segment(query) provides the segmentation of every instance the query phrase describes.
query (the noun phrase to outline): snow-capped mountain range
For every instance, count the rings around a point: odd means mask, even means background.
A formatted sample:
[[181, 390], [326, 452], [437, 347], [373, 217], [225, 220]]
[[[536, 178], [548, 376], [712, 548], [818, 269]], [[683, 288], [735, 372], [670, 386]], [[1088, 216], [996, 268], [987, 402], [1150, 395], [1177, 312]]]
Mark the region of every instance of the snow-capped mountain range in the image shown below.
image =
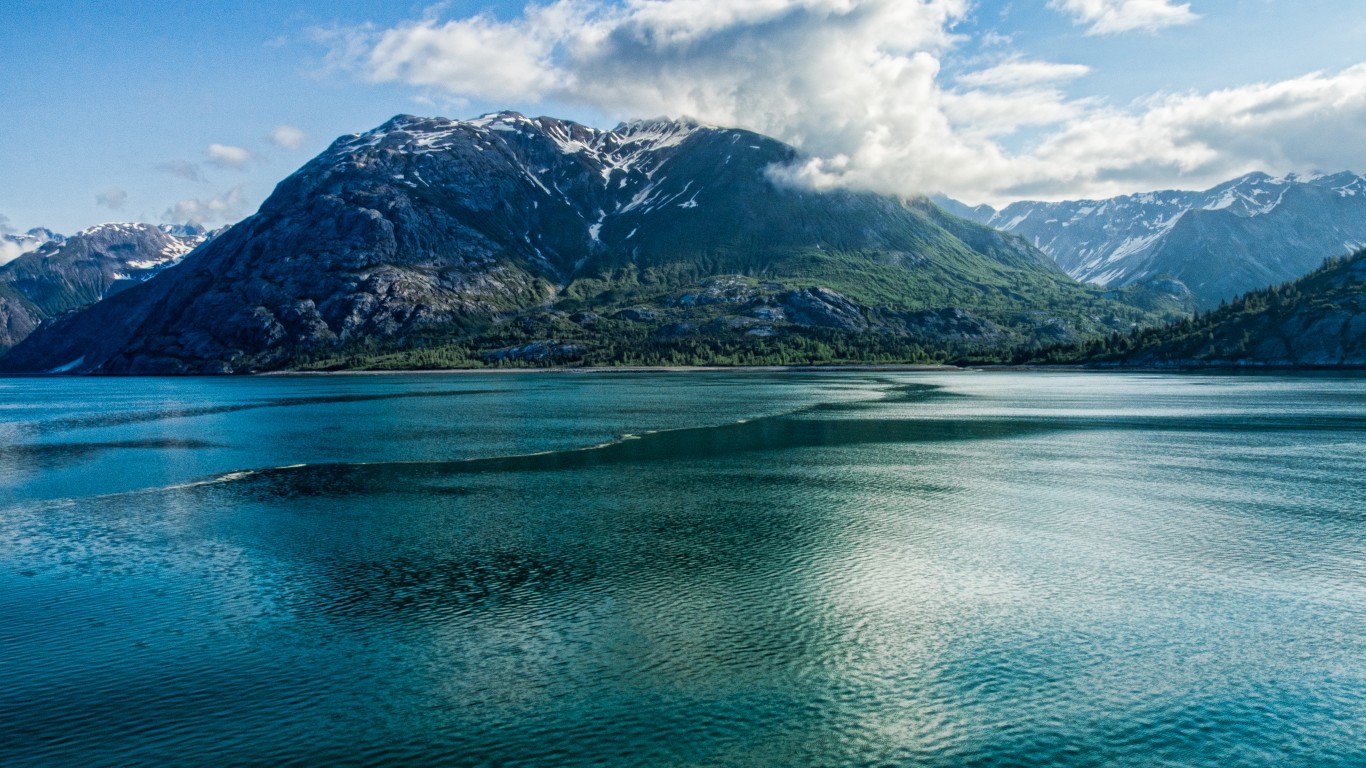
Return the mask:
[[1317, 267], [1326, 257], [1348, 253], [1366, 243], [1366, 177], [1347, 172], [1337, 174], [1275, 177], [1262, 173], [1250, 174], [1203, 191], [1162, 191], [1097, 200], [1054, 202], [1018, 201], [998, 211], [987, 206], [972, 208], [943, 197], [936, 200], [952, 212], [1024, 238], [1055, 259], [1071, 277], [1115, 288], [1163, 276], [1175, 277], [1187, 285], [1204, 307], [1243, 292], [1294, 279]]
[[504, 112], [464, 121], [399, 115], [371, 131], [343, 136], [279, 185], [258, 211], [172, 269], [43, 329], [4, 357], [7, 370], [122, 373], [229, 372], [285, 367], [354, 349], [404, 348], [404, 344], [470, 344], [470, 355], [522, 354], [484, 345], [577, 350], [724, 338], [736, 343], [791, 334], [874, 332], [941, 342], [1005, 344], [1008, 339], [1056, 339], [1128, 328], [1152, 316], [1071, 281], [1048, 257], [1021, 241], [914, 200], [841, 190], [811, 191], [775, 183], [769, 170], [798, 160], [796, 148], [753, 132], [668, 120], [631, 121], [608, 132], [553, 118]]
[[136, 223], [107, 223], [88, 228], [68, 237], [43, 229], [29, 230], [18, 242], [25, 251], [0, 267], [0, 350], [7, 349], [25, 338], [45, 320], [59, 314], [86, 306], [151, 277], [179, 261], [211, 236], [203, 228], [186, 225], [155, 225]]
[[[556, 118], [530, 118], [515, 112], [501, 112], [466, 121], [401, 116], [373, 130], [337, 140], [329, 154], [336, 169], [350, 165], [358, 154], [401, 154], [407, 159], [405, 171], [393, 174], [390, 181], [416, 194], [450, 181], [423, 176], [423, 156], [466, 155], [465, 170], [475, 172], [497, 166], [498, 173], [469, 179], [477, 184], [505, 184], [510, 180], [492, 178], [507, 172], [503, 165], [511, 160], [513, 174], [532, 187], [533, 197], [550, 197], [548, 201], [530, 199], [530, 206], [537, 211], [546, 202], [561, 210], [533, 215], [533, 222], [546, 215], [552, 227], [533, 226], [518, 235], [530, 247], [530, 255], [566, 278], [587, 263], [581, 245], [590, 251], [603, 248], [604, 229], [622, 229], [613, 223], [672, 207], [682, 210], [698, 208], [704, 191], [698, 180], [685, 173], [660, 173], [661, 168], [675, 159], [676, 149], [693, 136], [724, 134], [731, 145], [723, 164], [729, 164], [737, 152], [753, 154], [769, 148], [755, 136], [742, 142], [746, 134], [703, 125], [694, 121], [661, 119], [627, 122], [607, 132]], [[569, 249], [577, 252], [574, 259], [565, 261], [565, 216], [578, 219], [580, 234]], [[629, 240], [637, 230], [618, 232]]]
[[[648, 339], [743, 333], [759, 322], [765, 338], [815, 327], [984, 345], [1059, 340], [1121, 330], [1196, 303], [1207, 308], [1239, 293], [1300, 277], [1328, 257], [1366, 244], [1366, 178], [1353, 174], [1273, 177], [1254, 173], [1202, 192], [1165, 191], [1093, 201], [1015, 203], [1000, 211], [938, 200], [961, 220], [924, 201], [842, 190], [816, 191], [775, 183], [771, 170], [800, 160], [795, 148], [752, 132], [663, 119], [625, 123], [608, 132], [557, 119], [506, 112], [462, 121], [401, 115], [370, 131], [344, 136], [280, 184], [258, 212], [201, 248], [178, 269], [166, 270], [199, 245], [205, 233], [135, 224], [106, 224], [66, 238], [35, 230], [22, 247], [46, 241], [0, 269], [0, 346], [12, 345], [45, 319], [68, 312], [5, 357], [11, 371], [222, 372], [283, 367], [359, 343], [397, 348], [414, 339], [513, 338], [495, 329], [512, 319], [591, 343], [604, 316], [647, 325]], [[1079, 286], [1064, 273], [1111, 290]]]

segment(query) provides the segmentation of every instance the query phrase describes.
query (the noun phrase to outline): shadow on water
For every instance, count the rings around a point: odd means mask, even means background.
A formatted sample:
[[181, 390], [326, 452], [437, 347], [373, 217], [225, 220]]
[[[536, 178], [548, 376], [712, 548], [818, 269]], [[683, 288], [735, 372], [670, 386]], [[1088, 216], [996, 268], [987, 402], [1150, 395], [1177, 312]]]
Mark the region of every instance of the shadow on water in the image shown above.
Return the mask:
[[94, 414], [52, 420], [25, 426], [26, 430], [35, 433], [47, 433], [67, 430], [119, 426], [209, 415], [214, 415], [266, 408], [280, 408], [422, 398], [440, 398], [476, 395], [497, 394], [505, 390], [485, 389], [434, 391], [280, 398], [266, 401], [195, 407]]
[[8, 464], [49, 468], [67, 465], [91, 458], [106, 451], [131, 449], [170, 450], [181, 449], [190, 450], [222, 447], [217, 444], [198, 439], [150, 438], [148, 439], [99, 442], [45, 443], [0, 446], [0, 467]]
[[1366, 418], [1337, 417], [1317, 419], [1294, 415], [1251, 422], [1219, 416], [1127, 417], [1022, 417], [1017, 415], [994, 418], [911, 418], [857, 417], [857, 413], [899, 402], [929, 403], [966, 397], [929, 384], [896, 384], [884, 398], [868, 401], [823, 402], [785, 414], [717, 425], [624, 435], [615, 441], [589, 447], [533, 454], [450, 461], [303, 465], [234, 473], [217, 478], [219, 482], [233, 484], [233, 493], [270, 498], [286, 498], [363, 495], [379, 493], [444, 491], [458, 494], [468, 492], [432, 484], [451, 477], [480, 474], [569, 471], [595, 467], [711, 459], [749, 453], [821, 447], [1000, 440], [1054, 432], [1099, 430], [1244, 431], [1267, 432], [1281, 431], [1366, 430]]
[[849, 413], [898, 401], [924, 402], [956, 396], [932, 385], [898, 385], [884, 398], [872, 401], [821, 403], [782, 415], [709, 426], [625, 435], [614, 441], [589, 447], [533, 454], [448, 461], [301, 465], [227, 474], [197, 488], [230, 485], [234, 494], [267, 498], [290, 498], [442, 491], [459, 494], [467, 491], [428, 484], [461, 475], [562, 471], [635, 464], [722, 458], [731, 455], [801, 448], [999, 439], [1026, 435], [1047, 427], [1013, 420], [971, 420], [819, 418], [820, 414]]
[[[235, 497], [265, 499], [357, 496], [408, 493], [455, 495], [471, 493], [467, 489], [440, 485], [444, 479], [480, 474], [559, 472], [597, 467], [713, 459], [743, 454], [805, 448], [998, 440], [1050, 433], [1096, 430], [1171, 431], [1273, 431], [1366, 430], [1366, 417], [1307, 418], [1300, 415], [1262, 418], [1254, 422], [1215, 415], [1076, 417], [1072, 416], [944, 418], [930, 413], [918, 418], [861, 417], [857, 414], [900, 402], [927, 404], [970, 397], [934, 385], [885, 382], [890, 388], [878, 399], [816, 403], [784, 414], [722, 424], [624, 435], [616, 440], [593, 446], [541, 453], [444, 461], [310, 464], [237, 471], [180, 486], [136, 492], [229, 493]], [[261, 403], [145, 414], [146, 420], [259, 408], [414, 397], [447, 397], [490, 393], [498, 390], [453, 391], [287, 399]], [[47, 451], [59, 456], [63, 447], [74, 457], [108, 447], [204, 447], [192, 441], [170, 441], [164, 446], [148, 441], [144, 443], [101, 443], [14, 447], [11, 451]], [[112, 419], [143, 418], [144, 414], [115, 414]]]

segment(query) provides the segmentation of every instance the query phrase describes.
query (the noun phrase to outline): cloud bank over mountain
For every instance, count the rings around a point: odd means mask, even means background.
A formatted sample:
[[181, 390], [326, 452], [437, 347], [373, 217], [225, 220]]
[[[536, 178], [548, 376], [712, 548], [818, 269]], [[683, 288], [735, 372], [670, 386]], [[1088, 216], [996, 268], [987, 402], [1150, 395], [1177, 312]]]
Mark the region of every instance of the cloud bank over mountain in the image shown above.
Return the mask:
[[[1211, 91], [1159, 92], [1126, 104], [1068, 95], [1068, 85], [1092, 73], [1087, 65], [1004, 56], [994, 61], [966, 52], [961, 27], [977, 9], [967, 0], [760, 0], [740, 5], [718, 0], [562, 0], [525, 6], [518, 15], [444, 18], [436, 12], [395, 25], [350, 27], [324, 33], [331, 65], [374, 83], [402, 83], [447, 100], [584, 107], [617, 117], [687, 115], [711, 123], [749, 128], [794, 143], [813, 159], [787, 176], [818, 188], [842, 186], [899, 194], [940, 191], [977, 201], [1112, 195], [1144, 188], [1208, 185], [1253, 170], [1343, 169], [1355, 166], [1366, 131], [1366, 64]], [[1048, 6], [1096, 34], [1147, 34], [1201, 20], [1191, 5], [1158, 0], [1056, 0]]]

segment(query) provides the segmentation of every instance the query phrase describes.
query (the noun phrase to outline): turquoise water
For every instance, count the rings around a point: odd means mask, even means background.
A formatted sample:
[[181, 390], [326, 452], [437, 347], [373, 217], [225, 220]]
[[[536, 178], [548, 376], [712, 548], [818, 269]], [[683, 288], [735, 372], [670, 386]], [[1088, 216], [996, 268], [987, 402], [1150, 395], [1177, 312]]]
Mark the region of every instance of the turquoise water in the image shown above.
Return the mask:
[[951, 373], [437, 375], [220, 379], [0, 379], [0, 765], [102, 765], [1183, 766], [1363, 766], [1366, 754], [1366, 378], [965, 372]]

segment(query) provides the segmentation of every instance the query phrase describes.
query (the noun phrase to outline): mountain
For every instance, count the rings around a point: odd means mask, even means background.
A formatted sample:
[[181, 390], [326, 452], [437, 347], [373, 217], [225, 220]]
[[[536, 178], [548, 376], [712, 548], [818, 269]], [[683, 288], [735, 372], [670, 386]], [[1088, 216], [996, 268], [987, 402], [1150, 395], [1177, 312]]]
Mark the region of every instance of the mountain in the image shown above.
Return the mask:
[[202, 229], [177, 229], [184, 234], [172, 234], [172, 228], [146, 224], [110, 223], [86, 229], [68, 238], [43, 230], [31, 230], [27, 235], [41, 243], [0, 267], [0, 351], [10, 348], [31, 334], [44, 320], [91, 304], [149, 278], [180, 259], [207, 237]]
[[1216, 310], [1163, 327], [1156, 327], [1034, 356], [1033, 362], [1090, 362], [1095, 364], [1149, 367], [1199, 366], [1338, 367], [1366, 367], [1366, 249], [1349, 256], [1329, 258], [1321, 267], [1298, 280], [1245, 294]]
[[1257, 172], [1201, 192], [1165, 191], [1103, 199], [1051, 203], [1026, 201], [1014, 203], [999, 211], [983, 206], [974, 209], [949, 200], [954, 212], [1009, 233], [1021, 235], [1056, 260], [1069, 275], [1083, 281], [1117, 288], [1160, 278], [1179, 280], [1191, 290], [1199, 307], [1209, 308], [1240, 293], [1297, 278], [1317, 266], [1325, 254], [1348, 253], [1366, 243], [1366, 178], [1355, 174], [1273, 177]]
[[769, 354], [791, 341], [813, 360], [856, 344], [902, 349], [914, 344], [992, 345], [1077, 338], [1153, 321], [1153, 314], [1110, 299], [1070, 279], [1044, 255], [1021, 240], [946, 213], [928, 202], [844, 191], [818, 192], [783, 184], [771, 170], [799, 159], [794, 148], [751, 132], [666, 120], [631, 122], [605, 132], [566, 121], [501, 112], [466, 122], [401, 115], [368, 132], [343, 137], [280, 184], [258, 211], [172, 269], [37, 333], [0, 361], [8, 370], [137, 373], [228, 372], [296, 367], [334, 356], [342, 367], [358, 365], [358, 355], [396, 354], [394, 366], [422, 365], [431, 346], [455, 347], [475, 361], [623, 361], [649, 349], [661, 359], [699, 361], [726, 357], [719, 346]]
[[64, 240], [63, 236], [55, 233], [48, 229], [39, 227], [21, 233], [0, 231], [0, 267], [8, 263], [19, 256], [34, 250], [49, 242]]

